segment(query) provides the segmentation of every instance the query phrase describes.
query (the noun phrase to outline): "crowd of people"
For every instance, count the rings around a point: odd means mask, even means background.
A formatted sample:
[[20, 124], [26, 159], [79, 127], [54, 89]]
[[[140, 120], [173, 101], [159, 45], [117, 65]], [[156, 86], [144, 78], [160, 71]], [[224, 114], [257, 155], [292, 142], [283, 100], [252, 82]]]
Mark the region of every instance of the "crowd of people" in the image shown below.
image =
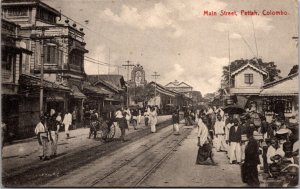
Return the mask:
[[[158, 119], [157, 107], [153, 106], [147, 106], [145, 110], [138, 108], [133, 109], [125, 108], [120, 108], [115, 111], [112, 120], [105, 119], [103, 114], [101, 115], [95, 110], [89, 110], [89, 117], [85, 112], [85, 119], [89, 119], [88, 120], [88, 126], [90, 130], [88, 138], [91, 138], [93, 135], [94, 140], [97, 136], [97, 132], [100, 128], [100, 126], [109, 128], [111, 121], [117, 123], [121, 131], [120, 141], [127, 141], [125, 138], [126, 131], [131, 125], [136, 131], [141, 123], [141, 117], [144, 116], [145, 126], [149, 126], [152, 133], [156, 133], [156, 127]], [[57, 146], [59, 135], [59, 131], [64, 131], [66, 136], [66, 140], [70, 138], [70, 126], [74, 129], [76, 128], [76, 118], [74, 119], [71, 112], [67, 112], [62, 116], [61, 112], [57, 112], [51, 108], [50, 113], [46, 113], [40, 117], [40, 121], [35, 128], [35, 134], [37, 135], [39, 146], [39, 158], [42, 160], [48, 160], [52, 158], [57, 156]], [[84, 121], [84, 126], [86, 126], [87, 120]]]
[[214, 165], [218, 164], [214, 161], [212, 149], [213, 147], [218, 152], [226, 152], [229, 164], [237, 164], [241, 165], [242, 169], [247, 171], [242, 172], [243, 180], [245, 182], [250, 186], [259, 186], [258, 171], [258, 167], [263, 167], [264, 172], [271, 177], [272, 173], [271, 168], [274, 164], [274, 160], [279, 157], [289, 161], [292, 164], [298, 164], [298, 153], [299, 149], [298, 134], [298, 118], [296, 114], [288, 118], [281, 115], [274, 115], [272, 120], [268, 122], [266, 121], [266, 117], [259, 113], [254, 109], [248, 109], [245, 113], [231, 114], [225, 113], [222, 108], [210, 107], [205, 110], [186, 110], [184, 114], [185, 116], [186, 125], [196, 124], [198, 127], [198, 144], [199, 148], [196, 161], [197, 164]]

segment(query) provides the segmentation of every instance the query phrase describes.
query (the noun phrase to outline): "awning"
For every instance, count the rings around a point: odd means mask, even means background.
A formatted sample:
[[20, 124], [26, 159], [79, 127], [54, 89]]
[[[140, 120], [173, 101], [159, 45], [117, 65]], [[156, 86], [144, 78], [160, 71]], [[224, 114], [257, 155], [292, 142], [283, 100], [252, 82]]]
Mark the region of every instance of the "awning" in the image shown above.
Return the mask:
[[89, 93], [94, 93], [100, 95], [104, 95], [115, 94], [111, 92], [99, 87], [91, 86], [87, 85], [85, 86], [84, 87], [84, 91], [87, 91]]
[[18, 95], [17, 89], [16, 91], [15, 88], [16, 87], [15, 84], [3, 84], [2, 82], [1, 94], [4, 95]]
[[260, 96], [298, 96], [298, 94], [294, 93], [295, 94], [289, 93], [279, 93], [281, 92], [275, 94], [275, 93], [266, 94], [268, 93], [260, 94]]
[[[21, 74], [19, 80], [19, 84], [24, 86], [35, 87], [40, 87], [41, 83], [40, 77], [31, 75], [23, 74]], [[70, 88], [59, 83], [49, 81], [44, 79], [43, 82], [43, 87], [48, 90], [53, 90], [68, 91], [69, 93], [70, 89]]]
[[74, 97], [72, 98], [79, 99], [86, 99], [86, 96], [79, 90], [77, 86], [73, 85], [71, 88], [72, 94], [70, 94]]
[[15, 45], [6, 44], [1, 46], [3, 50], [6, 50], [11, 51], [17, 53], [23, 53], [31, 55], [33, 52], [27, 49], [21, 47], [13, 46]]
[[295, 75], [297, 76], [291, 78], [283, 79], [280, 81], [278, 81], [278, 82], [266, 87], [261, 91], [260, 96], [298, 96], [299, 92], [298, 81], [298, 75]]

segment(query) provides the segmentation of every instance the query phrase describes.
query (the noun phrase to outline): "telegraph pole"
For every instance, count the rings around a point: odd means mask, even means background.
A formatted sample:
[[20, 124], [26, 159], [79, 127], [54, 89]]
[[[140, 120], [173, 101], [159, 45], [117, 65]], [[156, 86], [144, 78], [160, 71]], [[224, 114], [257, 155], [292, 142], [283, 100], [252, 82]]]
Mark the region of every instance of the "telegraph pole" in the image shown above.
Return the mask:
[[155, 95], [154, 102], [156, 106], [156, 78], [160, 76], [160, 75], [157, 74], [157, 72], [154, 72], [154, 75], [151, 75], [154, 77], [155, 81]]
[[[128, 63], [121, 66], [124, 66], [127, 70], [127, 84], [129, 84], [128, 81], [129, 81], [129, 68], [134, 66], [134, 64], [130, 64], [131, 61], [127, 60], [126, 63]], [[129, 89], [128, 91], [129, 85], [127, 87], [127, 104], [126, 102], [128, 108], [129, 105]]]
[[42, 28], [42, 32], [40, 41], [41, 51], [41, 57], [40, 62], [41, 60], [40, 81], [40, 116], [44, 115], [43, 114], [43, 100], [44, 92], [43, 87], [44, 67], [44, 40], [45, 28]]

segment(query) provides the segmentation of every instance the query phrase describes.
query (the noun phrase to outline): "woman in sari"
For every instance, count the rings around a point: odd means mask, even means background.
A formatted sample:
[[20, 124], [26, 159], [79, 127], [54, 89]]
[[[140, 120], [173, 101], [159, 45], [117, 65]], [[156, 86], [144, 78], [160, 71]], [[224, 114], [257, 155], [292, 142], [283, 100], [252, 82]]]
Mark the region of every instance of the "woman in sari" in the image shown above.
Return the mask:
[[[207, 126], [205, 124], [207, 120], [206, 116], [203, 113], [200, 118], [199, 116], [198, 123], [198, 145], [199, 147], [197, 157], [196, 164], [205, 165], [216, 165], [216, 164], [213, 159], [212, 146], [212, 142], [210, 137], [209, 134]], [[207, 161], [209, 157], [210, 161]]]

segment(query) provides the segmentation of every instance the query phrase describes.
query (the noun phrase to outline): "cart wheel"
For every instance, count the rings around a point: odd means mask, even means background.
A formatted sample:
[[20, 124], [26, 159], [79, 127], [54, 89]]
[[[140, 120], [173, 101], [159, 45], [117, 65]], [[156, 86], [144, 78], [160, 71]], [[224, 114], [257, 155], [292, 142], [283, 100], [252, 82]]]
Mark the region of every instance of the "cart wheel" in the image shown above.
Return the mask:
[[104, 140], [107, 138], [107, 134], [109, 133], [108, 127], [107, 129], [106, 124], [105, 126], [101, 125], [100, 126], [100, 127], [98, 131], [97, 132], [97, 138], [99, 138]]
[[110, 127], [110, 129], [107, 134], [106, 138], [109, 139], [113, 139], [115, 135], [116, 129], [116, 127], [114, 123], [112, 123]]

